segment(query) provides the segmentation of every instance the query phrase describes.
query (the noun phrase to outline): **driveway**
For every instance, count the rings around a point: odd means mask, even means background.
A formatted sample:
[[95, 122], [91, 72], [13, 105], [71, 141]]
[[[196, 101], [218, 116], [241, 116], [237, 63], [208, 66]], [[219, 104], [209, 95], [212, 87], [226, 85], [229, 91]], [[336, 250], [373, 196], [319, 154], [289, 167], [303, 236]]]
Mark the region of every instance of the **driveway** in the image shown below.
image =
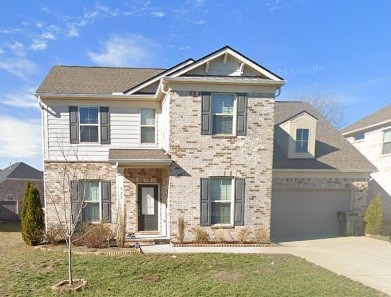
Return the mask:
[[311, 262], [334, 272], [348, 277], [353, 280], [358, 281], [366, 285], [388, 294], [391, 295], [391, 246], [389, 242], [379, 240], [365, 237], [340, 237], [334, 238], [285, 242], [279, 243], [285, 253], [289, 253], [306, 259]]

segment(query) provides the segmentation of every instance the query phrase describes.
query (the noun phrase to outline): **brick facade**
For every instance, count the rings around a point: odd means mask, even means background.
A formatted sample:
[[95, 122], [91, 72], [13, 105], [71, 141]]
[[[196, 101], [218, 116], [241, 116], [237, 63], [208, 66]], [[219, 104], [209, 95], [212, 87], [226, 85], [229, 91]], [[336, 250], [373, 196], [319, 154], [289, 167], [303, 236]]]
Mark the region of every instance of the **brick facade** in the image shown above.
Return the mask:
[[[274, 119], [273, 107], [274, 99], [264, 98], [256, 94], [248, 94], [247, 125], [247, 136], [225, 136], [201, 135], [201, 96], [192, 96], [191, 92], [183, 91], [171, 92], [169, 112], [170, 120], [170, 146], [168, 152], [174, 161], [170, 171], [169, 207], [170, 211], [170, 239], [177, 239], [178, 232], [177, 223], [179, 217], [183, 217], [186, 225], [185, 240], [189, 241], [194, 239], [194, 233], [192, 229], [200, 225], [200, 179], [215, 176], [225, 176], [246, 178], [244, 213], [244, 223], [250, 230], [259, 227], [270, 229], [272, 171]], [[219, 229], [227, 240], [237, 240], [239, 230], [244, 227], [232, 227], [232, 229]], [[202, 227], [210, 234], [212, 241], [216, 230], [209, 227]]]

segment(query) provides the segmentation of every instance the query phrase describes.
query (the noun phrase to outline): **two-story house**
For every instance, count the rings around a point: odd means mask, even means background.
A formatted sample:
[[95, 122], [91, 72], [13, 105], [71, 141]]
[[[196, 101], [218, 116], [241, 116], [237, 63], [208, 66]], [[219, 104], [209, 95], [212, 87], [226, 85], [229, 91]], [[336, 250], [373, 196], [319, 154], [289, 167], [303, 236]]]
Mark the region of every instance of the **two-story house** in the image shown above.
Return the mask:
[[[35, 93], [42, 109], [47, 226], [56, 223], [61, 202], [70, 202], [64, 197], [69, 193], [73, 204], [82, 206], [81, 221], [104, 221], [115, 226], [119, 212], [125, 211], [128, 232], [175, 239], [178, 235], [178, 219], [184, 217], [186, 240], [194, 239], [193, 227], [203, 227], [213, 239], [216, 232], [224, 233], [226, 240], [236, 240], [243, 225], [253, 232], [258, 227], [270, 233], [271, 216], [275, 217], [274, 237], [319, 234], [335, 235], [337, 231], [336, 210], [357, 210], [362, 218], [369, 175], [374, 170], [373, 166], [311, 107], [305, 104], [275, 103], [275, 97], [285, 82], [282, 78], [229, 47], [225, 47], [197, 60], [189, 59], [169, 69], [54, 66]], [[64, 169], [72, 175], [65, 188], [60, 186], [64, 179]]]
[[364, 155], [376, 166], [378, 170], [372, 173], [372, 178], [369, 185], [369, 201], [377, 195], [380, 194], [382, 198], [384, 215], [383, 222], [383, 232], [391, 235], [391, 104], [350, 125], [342, 130], [343, 135]]

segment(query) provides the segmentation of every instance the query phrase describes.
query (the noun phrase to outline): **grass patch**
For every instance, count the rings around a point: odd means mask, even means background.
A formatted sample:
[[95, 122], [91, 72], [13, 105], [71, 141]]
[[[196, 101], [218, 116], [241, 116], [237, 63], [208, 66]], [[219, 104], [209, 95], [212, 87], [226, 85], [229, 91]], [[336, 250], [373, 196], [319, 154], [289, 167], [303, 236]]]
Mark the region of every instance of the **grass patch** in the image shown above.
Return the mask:
[[[84, 291], [66, 295], [70, 296], [258, 296], [386, 296], [377, 291], [326, 270], [297, 257], [290, 255], [179, 254], [174, 257], [167, 255], [135, 254], [128, 256], [74, 256], [74, 277], [88, 279], [88, 286]], [[67, 274], [66, 254], [58, 251], [42, 251], [23, 245], [20, 232], [3, 222], [0, 222], [0, 245], [2, 280], [0, 284], [1, 296], [51, 296], [50, 286], [65, 278]], [[15, 232], [1, 232], [11, 229]]]

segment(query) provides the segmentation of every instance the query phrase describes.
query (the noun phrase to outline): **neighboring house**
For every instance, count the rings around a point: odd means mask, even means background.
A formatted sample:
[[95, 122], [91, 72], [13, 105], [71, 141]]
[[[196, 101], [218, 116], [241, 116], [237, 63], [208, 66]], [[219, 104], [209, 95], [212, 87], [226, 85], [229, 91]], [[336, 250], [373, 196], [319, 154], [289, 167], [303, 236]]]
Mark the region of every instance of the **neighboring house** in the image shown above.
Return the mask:
[[42, 109], [44, 148], [44, 164], [46, 191], [46, 220], [49, 227], [57, 223], [57, 209], [65, 194], [57, 185], [62, 181], [64, 165], [73, 177], [66, 186], [74, 205], [82, 204], [81, 221], [105, 221], [115, 228], [118, 211], [126, 210], [127, 232], [152, 235], [178, 240], [178, 218], [185, 219], [185, 241], [194, 239], [193, 227], [202, 227], [214, 239], [217, 232], [229, 240], [237, 240], [241, 227], [246, 226], [251, 232], [260, 227], [269, 234], [272, 218], [272, 236], [336, 235], [337, 231], [337, 210], [354, 210], [359, 212], [360, 223], [357, 230], [361, 231], [369, 173], [375, 168], [316, 112], [308, 105], [300, 103], [278, 103], [274, 100], [285, 80], [229, 47], [225, 47], [197, 60], [187, 60], [169, 69], [54, 66], [35, 93]]
[[0, 171], [0, 220], [19, 220], [22, 207], [22, 203], [26, 187], [27, 180], [31, 180], [32, 184], [38, 187], [40, 194], [42, 205], [44, 205], [43, 172], [36, 169], [22, 162], [18, 162]]
[[391, 234], [391, 104], [382, 109], [356, 122], [342, 130], [343, 135], [364, 155], [377, 167], [378, 171], [372, 173], [372, 178], [369, 187], [369, 198], [368, 202], [377, 195], [382, 195], [384, 213], [383, 230], [386, 233]]

